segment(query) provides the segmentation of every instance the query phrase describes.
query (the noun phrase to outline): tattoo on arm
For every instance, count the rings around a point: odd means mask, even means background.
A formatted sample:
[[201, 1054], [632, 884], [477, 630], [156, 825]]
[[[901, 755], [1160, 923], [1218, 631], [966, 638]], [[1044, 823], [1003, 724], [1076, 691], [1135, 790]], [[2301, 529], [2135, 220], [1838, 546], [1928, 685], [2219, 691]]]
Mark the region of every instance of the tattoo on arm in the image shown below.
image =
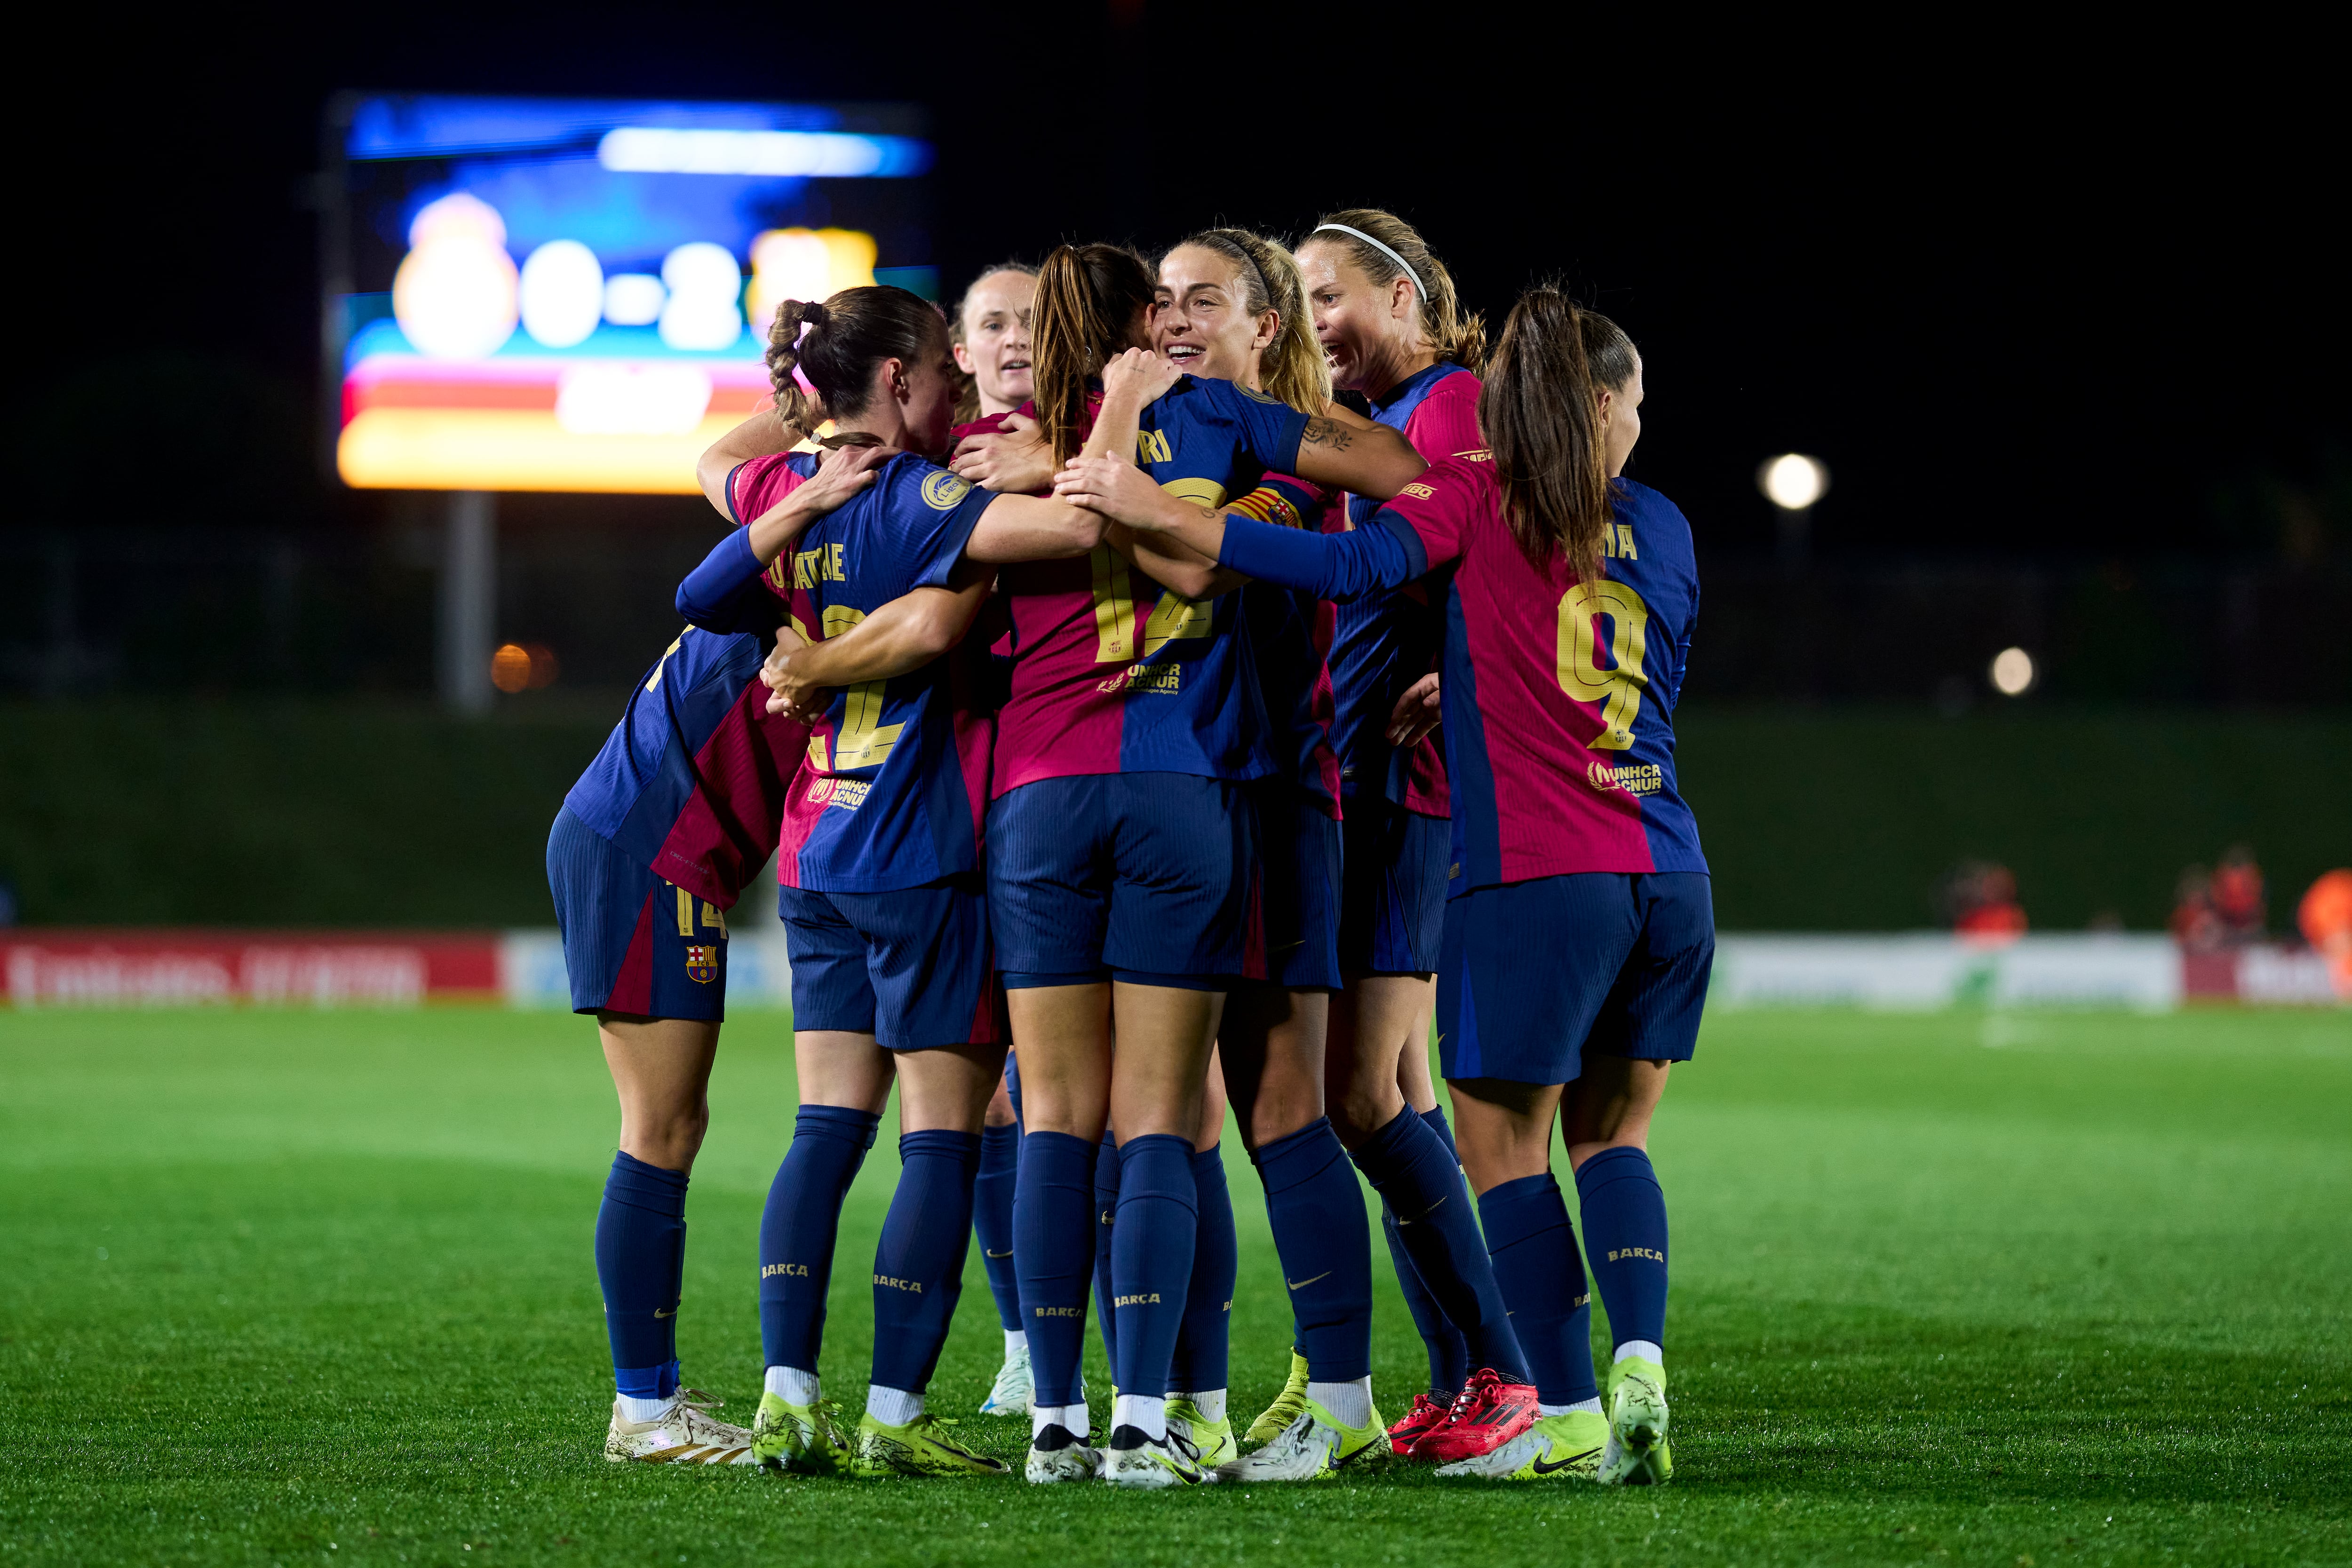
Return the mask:
[[1354, 433], [1325, 416], [1312, 416], [1308, 420], [1300, 438], [1302, 445], [1328, 446], [1333, 452], [1344, 452], [1353, 444]]

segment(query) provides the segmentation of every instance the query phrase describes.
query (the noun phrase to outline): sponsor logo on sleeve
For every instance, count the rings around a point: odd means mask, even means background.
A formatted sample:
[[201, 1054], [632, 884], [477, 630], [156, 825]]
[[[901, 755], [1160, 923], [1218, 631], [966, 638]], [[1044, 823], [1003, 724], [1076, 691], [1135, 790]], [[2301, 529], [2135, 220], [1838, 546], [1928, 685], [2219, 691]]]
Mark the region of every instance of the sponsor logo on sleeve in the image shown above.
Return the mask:
[[1432, 486], [1416, 482], [1408, 484], [1402, 488], [1400, 494], [1422, 499], [1433, 498], [1436, 491]]

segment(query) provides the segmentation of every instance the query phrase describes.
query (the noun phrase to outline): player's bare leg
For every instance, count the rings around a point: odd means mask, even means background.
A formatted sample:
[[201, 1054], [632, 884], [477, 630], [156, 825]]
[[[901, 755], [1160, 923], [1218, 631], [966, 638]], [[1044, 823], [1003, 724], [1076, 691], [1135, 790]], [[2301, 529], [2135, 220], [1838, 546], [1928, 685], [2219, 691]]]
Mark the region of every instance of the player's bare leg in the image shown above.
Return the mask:
[[1425, 1041], [1434, 998], [1433, 977], [1416, 975], [1356, 975], [1330, 1001], [1326, 1063], [1327, 1105], [1336, 1133], [1351, 1150], [1392, 1121], [1406, 1103], [1399, 1085], [1399, 1064], [1410, 1043]]
[[721, 1026], [715, 1020], [633, 1018], [613, 1013], [598, 1014], [600, 1040], [615, 1088], [621, 1114], [619, 1150], [648, 1165], [687, 1176], [707, 1134], [709, 1117], [707, 1091]]

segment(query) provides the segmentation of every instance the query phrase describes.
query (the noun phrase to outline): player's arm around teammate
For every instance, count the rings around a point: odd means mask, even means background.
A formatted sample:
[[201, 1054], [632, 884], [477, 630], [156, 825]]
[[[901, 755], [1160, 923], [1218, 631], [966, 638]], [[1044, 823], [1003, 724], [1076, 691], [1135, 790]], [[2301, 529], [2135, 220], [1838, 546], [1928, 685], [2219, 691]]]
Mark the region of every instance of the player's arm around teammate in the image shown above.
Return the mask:
[[[1311, 540], [1164, 507], [1132, 517], [1082, 484], [1069, 492], [1139, 527], [1160, 526], [1249, 574], [1349, 596], [1450, 567], [1451, 625], [1475, 621], [1480, 637], [1448, 633], [1443, 697], [1454, 778], [1455, 884], [1447, 911], [1437, 1007], [1441, 1052], [1497, 1273], [1526, 1337], [1544, 1416], [1527, 1434], [1446, 1472], [1528, 1479], [1580, 1472], [1613, 1483], [1656, 1483], [1671, 1474], [1662, 1345], [1666, 1281], [1665, 1207], [1643, 1145], [1668, 1063], [1691, 1056], [1714, 947], [1711, 905], [1695, 822], [1675, 783], [1671, 725], [1698, 597], [1689, 525], [1664, 497], [1620, 476], [1639, 430], [1641, 361], [1616, 326], [1548, 288], [1531, 291], [1511, 313], [1479, 410], [1492, 448], [1433, 465], [1418, 495], [1400, 498], [1356, 533]], [[1582, 1267], [1547, 1155], [1554, 1116], [1565, 1122], [1594, 1273], [1618, 1348], [1604, 1414], [1590, 1362]]]
[[[759, 1455], [795, 1469], [920, 1475], [995, 1472], [1003, 1467], [951, 1441], [924, 1405], [960, 1287], [985, 1109], [1003, 1067], [1003, 1035], [992, 968], [977, 830], [988, 721], [963, 702], [951, 660], [935, 659], [894, 677], [846, 664], [856, 684], [833, 694], [811, 733], [806, 786], [787, 810], [780, 899], [792, 958], [802, 1111], [761, 1227], [761, 1312], [768, 1371], [753, 1446]], [[782, 580], [795, 628], [823, 643], [914, 594], [948, 591], [962, 565], [1084, 553], [1101, 538], [1101, 521], [1057, 502], [982, 493], [914, 454], [944, 451], [955, 383], [947, 332], [935, 309], [901, 289], [866, 287], [780, 308], [769, 355], [781, 414], [803, 430], [829, 414], [841, 441], [887, 451], [855, 503], [799, 540]], [[822, 1396], [817, 1370], [824, 1301], [842, 1197], [872, 1138], [894, 1077], [901, 1091], [901, 1176], [874, 1265], [875, 1358], [854, 1449]], [[678, 591], [688, 618], [725, 616], [779, 561], [774, 534], [755, 526], [723, 539]], [[810, 407], [797, 377], [813, 383], [823, 403]]]

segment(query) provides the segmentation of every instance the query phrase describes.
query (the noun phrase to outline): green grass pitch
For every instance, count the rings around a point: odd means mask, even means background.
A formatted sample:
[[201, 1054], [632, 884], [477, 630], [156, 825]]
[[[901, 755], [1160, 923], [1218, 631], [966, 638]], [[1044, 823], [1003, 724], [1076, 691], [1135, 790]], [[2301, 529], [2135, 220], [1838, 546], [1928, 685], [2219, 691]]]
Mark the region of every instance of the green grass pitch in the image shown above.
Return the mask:
[[[1672, 1205], [1675, 1291], [1669, 1326], [1678, 1478], [1660, 1490], [1443, 1483], [1408, 1463], [1324, 1484], [1138, 1495], [993, 1481], [864, 1483], [605, 1465], [599, 1453], [610, 1394], [589, 1239], [615, 1116], [590, 1026], [572, 1017], [435, 1009], [404, 1014], [0, 1013], [0, 1563], [1032, 1563], [1663, 1564], [1666, 1563], [2351, 1562], [2352, 1029], [2343, 1015], [2200, 1011], [2174, 1015], [1717, 1013], [1668, 1097], [1653, 1148]], [[730, 1024], [713, 1089], [715, 1127], [694, 1183], [682, 1348], [688, 1375], [746, 1419], [756, 1395], [755, 1222], [793, 1106], [785, 1017], [750, 1013]], [[1232, 1403], [1245, 1421], [1285, 1370], [1286, 1312], [1255, 1180], [1228, 1135], [1243, 1247]], [[832, 1392], [854, 1405], [866, 1368], [870, 1252], [895, 1170], [887, 1122], [846, 1213], [824, 1367]], [[932, 1399], [1008, 1458], [1026, 1437], [1019, 1424], [970, 1417], [997, 1362], [998, 1332], [977, 1258]], [[1393, 1415], [1420, 1384], [1419, 1346], [1379, 1253], [1375, 1391]]]

